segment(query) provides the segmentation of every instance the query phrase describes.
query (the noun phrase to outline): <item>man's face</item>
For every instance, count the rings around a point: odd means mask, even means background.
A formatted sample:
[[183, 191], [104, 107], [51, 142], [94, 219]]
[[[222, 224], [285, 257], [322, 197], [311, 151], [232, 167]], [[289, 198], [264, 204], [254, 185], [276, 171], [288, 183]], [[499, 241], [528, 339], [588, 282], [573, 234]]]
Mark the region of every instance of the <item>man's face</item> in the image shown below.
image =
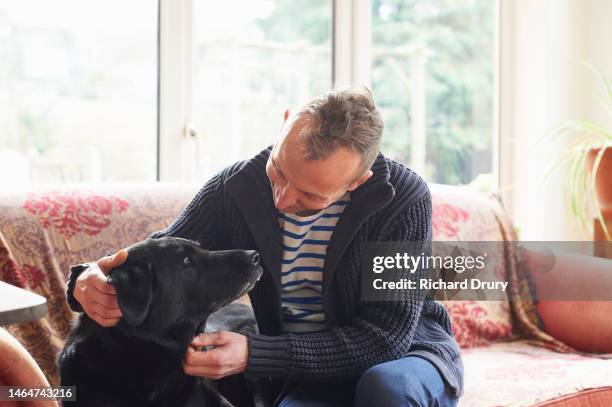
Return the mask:
[[343, 196], [346, 191], [352, 191], [368, 179], [373, 174], [370, 170], [358, 175], [361, 163], [361, 155], [349, 148], [339, 147], [325, 159], [308, 161], [304, 158], [303, 143], [300, 136], [300, 132], [304, 126], [306, 118], [298, 116], [291, 116], [285, 121], [279, 141], [275, 145], [271, 153], [266, 166], [266, 171], [271, 183], [276, 207], [281, 212], [306, 215], [325, 208]]

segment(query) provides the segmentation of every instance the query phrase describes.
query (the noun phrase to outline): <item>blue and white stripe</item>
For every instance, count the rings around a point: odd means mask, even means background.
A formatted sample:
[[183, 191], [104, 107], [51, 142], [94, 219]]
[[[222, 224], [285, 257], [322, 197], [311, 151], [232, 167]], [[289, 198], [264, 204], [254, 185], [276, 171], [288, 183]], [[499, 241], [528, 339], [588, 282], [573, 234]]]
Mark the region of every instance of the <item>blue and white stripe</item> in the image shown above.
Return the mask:
[[281, 266], [282, 308], [285, 331], [294, 333], [315, 332], [323, 330], [325, 325], [325, 319], [322, 296], [323, 269], [327, 248], [338, 220], [349, 200], [348, 192], [338, 201], [321, 211], [311, 216], [303, 217], [287, 213], [280, 213], [279, 220], [282, 235], [283, 255]]

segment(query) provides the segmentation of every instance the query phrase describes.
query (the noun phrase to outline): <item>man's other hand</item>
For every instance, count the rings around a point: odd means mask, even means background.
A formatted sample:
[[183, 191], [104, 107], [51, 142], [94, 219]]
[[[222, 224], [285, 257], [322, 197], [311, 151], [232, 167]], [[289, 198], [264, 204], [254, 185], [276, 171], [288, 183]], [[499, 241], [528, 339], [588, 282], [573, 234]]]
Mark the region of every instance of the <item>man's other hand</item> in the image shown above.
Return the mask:
[[[246, 336], [236, 333], [224, 331], [220, 331], [207, 334], [201, 334], [195, 337], [187, 351], [183, 364], [183, 369], [186, 374], [194, 376], [201, 376], [216, 380], [223, 377], [243, 372], [246, 368], [248, 359], [248, 342]], [[214, 346], [211, 350], [199, 351], [194, 348]]]
[[105, 256], [81, 273], [76, 282], [74, 292], [74, 297], [81, 305], [85, 313], [92, 319], [102, 326], [107, 327], [115, 326], [119, 321], [122, 315], [116, 300], [116, 293], [114, 287], [107, 282], [107, 276], [110, 270], [119, 266], [125, 262], [128, 254], [126, 250], [122, 249], [112, 256]]

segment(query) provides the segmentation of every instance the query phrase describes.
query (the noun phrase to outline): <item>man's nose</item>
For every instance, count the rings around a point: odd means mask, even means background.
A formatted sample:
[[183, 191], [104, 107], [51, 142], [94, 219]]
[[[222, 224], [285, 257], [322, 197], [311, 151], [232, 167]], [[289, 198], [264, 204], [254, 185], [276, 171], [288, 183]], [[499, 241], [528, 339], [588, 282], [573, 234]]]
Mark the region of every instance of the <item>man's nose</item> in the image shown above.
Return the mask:
[[275, 205], [277, 209], [281, 211], [294, 205], [297, 203], [297, 195], [292, 191], [290, 187], [287, 186], [283, 188], [279, 188], [278, 192], [275, 196]]

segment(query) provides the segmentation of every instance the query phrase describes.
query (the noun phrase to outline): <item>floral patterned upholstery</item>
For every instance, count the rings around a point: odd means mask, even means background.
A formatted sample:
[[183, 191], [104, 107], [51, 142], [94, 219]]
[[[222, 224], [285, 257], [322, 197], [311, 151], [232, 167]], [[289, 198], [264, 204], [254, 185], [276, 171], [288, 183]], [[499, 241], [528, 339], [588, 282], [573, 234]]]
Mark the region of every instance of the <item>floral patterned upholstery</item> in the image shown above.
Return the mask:
[[[565, 354], [534, 346], [524, 341], [517, 341], [496, 343], [481, 347], [462, 349], [462, 354], [465, 370], [465, 393], [459, 402], [459, 407], [522, 406], [532, 406], [572, 394], [575, 402], [567, 405], [612, 406], [612, 361], [583, 356], [576, 354]], [[606, 399], [599, 404], [587, 404], [581, 392], [597, 388], [607, 392]]]
[[[40, 366], [52, 385], [58, 383], [55, 358], [69, 331], [73, 314], [66, 305], [64, 290], [67, 272], [72, 264], [96, 259], [147, 237], [149, 233], [162, 229], [173, 220], [199, 189], [199, 184], [87, 184], [54, 186], [10, 192], [0, 191], [0, 280], [41, 294], [48, 299], [48, 315], [39, 321], [7, 326], [7, 330], [23, 344]], [[595, 380], [569, 382], [562, 378], [579, 377], [586, 368], [596, 368], [610, 377], [610, 363], [569, 353], [563, 354], [546, 349], [542, 346], [562, 352], [572, 352], [570, 348], [547, 335], [540, 327], [534, 305], [527, 301], [445, 301], [445, 305], [450, 313], [456, 337], [464, 352], [466, 369], [466, 393], [460, 404], [465, 406], [480, 405], [526, 405], [593, 386], [606, 385]], [[511, 241], [515, 239], [512, 226], [497, 199], [455, 187], [431, 185], [433, 200], [433, 240], [446, 241]], [[504, 260], [496, 272], [507, 274], [515, 290], [528, 289], [528, 284], [515, 272], [518, 256], [508, 244], [500, 255]], [[522, 376], [543, 381], [531, 392], [526, 392]], [[530, 377], [535, 370], [542, 378]], [[521, 336], [531, 341], [516, 342]]]
[[[433, 212], [432, 219], [433, 241], [484, 241], [489, 242], [504, 241], [511, 225], [498, 200], [493, 196], [487, 196], [476, 193], [468, 193], [460, 188], [431, 184]], [[512, 335], [512, 321], [509, 301], [443, 301], [451, 317], [454, 334], [459, 345], [463, 348], [485, 345], [498, 340], [506, 339]]]

